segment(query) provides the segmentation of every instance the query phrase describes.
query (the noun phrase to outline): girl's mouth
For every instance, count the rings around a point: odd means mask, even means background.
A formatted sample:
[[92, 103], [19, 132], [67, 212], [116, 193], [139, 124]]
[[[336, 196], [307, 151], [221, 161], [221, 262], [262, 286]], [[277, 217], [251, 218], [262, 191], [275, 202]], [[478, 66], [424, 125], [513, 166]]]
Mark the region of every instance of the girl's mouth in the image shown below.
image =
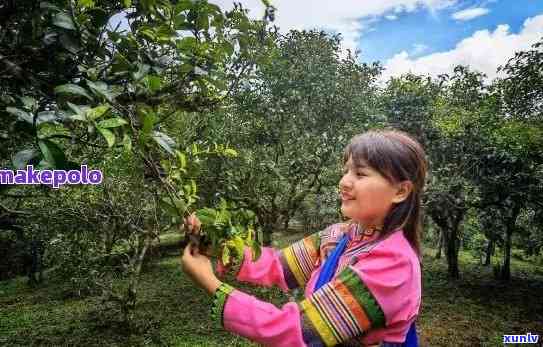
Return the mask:
[[344, 201], [354, 200], [356, 199], [352, 196], [348, 194], [344, 193], [340, 193], [341, 200]]

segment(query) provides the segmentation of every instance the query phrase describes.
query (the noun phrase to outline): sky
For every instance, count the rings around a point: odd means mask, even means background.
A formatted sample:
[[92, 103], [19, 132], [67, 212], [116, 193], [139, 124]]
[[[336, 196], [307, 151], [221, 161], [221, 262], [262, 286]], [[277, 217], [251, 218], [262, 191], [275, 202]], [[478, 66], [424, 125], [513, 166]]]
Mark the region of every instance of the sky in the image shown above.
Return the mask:
[[[385, 68], [383, 79], [409, 72], [433, 76], [449, 72], [458, 64], [469, 65], [474, 69], [485, 73], [489, 79], [497, 77], [496, 67], [504, 64], [517, 51], [526, 50], [543, 36], [543, 0], [339, 0], [270, 0], [277, 10], [275, 23], [283, 33], [293, 29], [318, 29], [333, 33], [342, 33], [342, 48], [360, 52], [358, 58], [362, 62], [380, 61]], [[242, 4], [249, 9], [250, 17], [261, 18], [264, 8], [260, 0], [240, 0]], [[232, 7], [232, 0], [208, 0], [226, 9]]]

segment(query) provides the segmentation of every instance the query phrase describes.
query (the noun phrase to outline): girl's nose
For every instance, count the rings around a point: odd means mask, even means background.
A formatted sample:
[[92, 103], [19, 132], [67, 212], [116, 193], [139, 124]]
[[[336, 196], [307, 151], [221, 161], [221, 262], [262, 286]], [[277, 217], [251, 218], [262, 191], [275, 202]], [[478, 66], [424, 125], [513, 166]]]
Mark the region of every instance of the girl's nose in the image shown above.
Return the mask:
[[344, 174], [340, 180], [339, 183], [339, 189], [342, 190], [349, 189], [352, 187], [352, 183], [349, 178], [348, 176], [349, 176], [348, 174]]

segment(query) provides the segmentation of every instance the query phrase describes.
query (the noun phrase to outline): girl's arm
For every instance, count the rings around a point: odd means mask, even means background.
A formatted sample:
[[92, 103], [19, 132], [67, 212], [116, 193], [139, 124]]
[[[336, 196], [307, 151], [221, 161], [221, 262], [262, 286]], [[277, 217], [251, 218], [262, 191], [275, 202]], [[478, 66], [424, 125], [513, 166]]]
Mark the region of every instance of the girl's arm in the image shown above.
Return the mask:
[[214, 310], [223, 327], [227, 330], [264, 345], [283, 346], [332, 346], [361, 336], [366, 333], [386, 327], [398, 330], [395, 342], [401, 342], [407, 332], [409, 324], [418, 312], [420, 301], [420, 283], [417, 288], [417, 278], [413, 272], [414, 266], [408, 258], [374, 250], [370, 257], [366, 254], [362, 255], [357, 263], [346, 268], [331, 282], [325, 285], [308, 298], [298, 303], [288, 303], [281, 308], [260, 300], [225, 284], [217, 291]]
[[299, 287], [303, 287], [308, 280], [316, 265], [319, 259], [319, 253], [320, 237], [319, 233], [315, 233], [279, 251], [269, 247], [263, 247], [260, 257], [255, 261], [253, 261], [251, 248], [245, 247], [243, 261], [236, 276], [237, 280], [267, 287], [276, 285], [285, 291]]

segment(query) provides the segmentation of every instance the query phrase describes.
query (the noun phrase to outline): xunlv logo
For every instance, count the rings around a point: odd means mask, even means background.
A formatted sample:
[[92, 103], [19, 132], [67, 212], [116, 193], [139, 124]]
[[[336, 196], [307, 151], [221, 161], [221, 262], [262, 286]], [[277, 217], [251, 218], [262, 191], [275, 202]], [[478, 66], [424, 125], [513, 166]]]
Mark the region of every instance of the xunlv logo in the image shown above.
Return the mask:
[[503, 343], [528, 343], [533, 344], [537, 343], [539, 339], [539, 335], [533, 335], [530, 333], [525, 334], [527, 335], [504, 335], [503, 338]]

